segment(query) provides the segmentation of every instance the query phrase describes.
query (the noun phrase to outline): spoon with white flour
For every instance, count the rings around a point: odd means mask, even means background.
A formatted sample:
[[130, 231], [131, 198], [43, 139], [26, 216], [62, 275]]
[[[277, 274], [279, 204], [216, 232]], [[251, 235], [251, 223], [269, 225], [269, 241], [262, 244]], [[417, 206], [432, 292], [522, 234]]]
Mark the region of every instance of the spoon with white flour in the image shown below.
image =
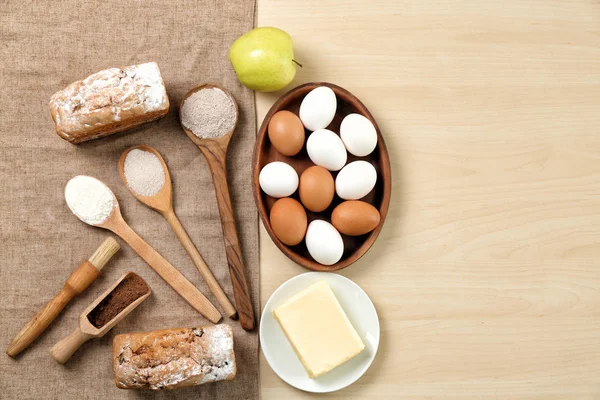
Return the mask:
[[181, 296], [195, 309], [210, 321], [217, 324], [221, 319], [221, 314], [199, 290], [153, 248], [144, 241], [123, 219], [117, 199], [109, 187], [99, 180], [89, 176], [76, 176], [67, 183], [65, 190], [65, 199], [71, 211], [84, 223], [112, 231], [132, 247], [145, 262], [151, 267]]
[[119, 170], [121, 178], [130, 191], [140, 202], [162, 214], [170, 225], [207, 284], [212, 293], [223, 308], [228, 317], [237, 318], [237, 312], [193, 243], [174, 211], [172, 197], [172, 187], [170, 174], [167, 165], [158, 151], [149, 145], [139, 145], [123, 151], [119, 161]]
[[224, 88], [211, 84], [205, 84], [190, 90], [184, 97], [180, 107], [180, 118], [183, 129], [189, 138], [197, 145], [207, 161], [212, 175], [223, 232], [227, 259], [234, 292], [235, 301], [241, 326], [246, 330], [253, 330], [255, 326], [255, 320], [249, 288], [246, 278], [242, 254], [236, 227], [227, 179], [226, 166], [226, 153], [238, 119], [238, 107], [232, 95]]

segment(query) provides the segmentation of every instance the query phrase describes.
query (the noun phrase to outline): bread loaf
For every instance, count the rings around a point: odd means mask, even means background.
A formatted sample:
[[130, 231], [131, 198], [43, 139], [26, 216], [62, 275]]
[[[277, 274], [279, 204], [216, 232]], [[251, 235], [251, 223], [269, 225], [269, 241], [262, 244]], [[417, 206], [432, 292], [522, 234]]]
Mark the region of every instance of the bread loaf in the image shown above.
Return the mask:
[[233, 339], [231, 326], [224, 324], [204, 327], [160, 330], [146, 333], [121, 334], [115, 337], [113, 343], [113, 365], [116, 386], [123, 389], [171, 389], [224, 380], [232, 380], [236, 374], [236, 366], [233, 348]]
[[161, 117], [167, 114], [169, 109], [169, 102], [158, 65], [154, 62], [150, 62], [123, 68], [111, 68], [95, 73], [84, 79], [73, 83], [52, 96], [49, 104], [56, 131], [60, 137], [74, 144], [106, 136]]

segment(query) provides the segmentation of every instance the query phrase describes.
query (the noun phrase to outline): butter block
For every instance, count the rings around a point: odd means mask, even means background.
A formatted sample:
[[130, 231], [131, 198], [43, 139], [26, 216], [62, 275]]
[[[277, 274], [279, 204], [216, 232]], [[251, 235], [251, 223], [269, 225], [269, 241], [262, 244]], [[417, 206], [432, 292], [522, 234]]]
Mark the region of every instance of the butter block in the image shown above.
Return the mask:
[[292, 297], [282, 304], [273, 309], [273, 316], [279, 323], [307, 372], [310, 378], [315, 378], [328, 372], [359, 354], [365, 348], [364, 344], [342, 308], [327, 281], [322, 280], [315, 283]]

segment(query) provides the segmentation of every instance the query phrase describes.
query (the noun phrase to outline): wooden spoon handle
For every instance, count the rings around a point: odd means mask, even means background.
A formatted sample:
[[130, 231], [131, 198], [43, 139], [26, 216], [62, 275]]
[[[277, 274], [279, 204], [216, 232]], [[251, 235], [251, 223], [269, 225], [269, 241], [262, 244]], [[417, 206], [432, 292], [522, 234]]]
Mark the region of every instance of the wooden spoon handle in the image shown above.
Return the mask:
[[218, 310], [214, 306], [198, 289], [173, 266], [153, 248], [149, 245], [134, 231], [123, 221], [121, 221], [111, 226], [111, 230], [131, 246], [168, 284], [194, 308], [211, 322], [216, 323], [220, 321], [222, 317]]
[[186, 251], [194, 263], [213, 294], [226, 313], [231, 318], [236, 318], [237, 314], [236, 310], [229, 300], [221, 287], [204, 260], [191, 240], [185, 229], [176, 215], [172, 208], [162, 213], [163, 215], [171, 226]]
[[57, 363], [64, 364], [66, 363], [82, 344], [89, 340], [92, 336], [81, 331], [80, 328], [77, 328], [67, 336], [54, 345], [50, 352], [51, 355]]
[[210, 147], [200, 146], [200, 149], [204, 155], [209, 165], [212, 175], [223, 232], [227, 259], [234, 292], [235, 301], [241, 326], [246, 330], [253, 330], [255, 326], [255, 320], [249, 288], [246, 278], [241, 249], [239, 243], [226, 175], [226, 149], [216, 144]]

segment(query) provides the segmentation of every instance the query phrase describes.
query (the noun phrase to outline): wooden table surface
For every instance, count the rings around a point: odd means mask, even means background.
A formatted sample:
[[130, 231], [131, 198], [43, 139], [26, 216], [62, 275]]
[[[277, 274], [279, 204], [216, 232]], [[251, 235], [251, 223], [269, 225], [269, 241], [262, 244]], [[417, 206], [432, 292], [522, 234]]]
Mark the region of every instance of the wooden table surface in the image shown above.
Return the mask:
[[[365, 257], [341, 273], [358, 283], [371, 297], [379, 313], [382, 330], [381, 344], [375, 363], [358, 382], [346, 389], [323, 398], [485, 399], [600, 399], [600, 3], [596, 0], [480, 0], [296, 1], [258, 0], [257, 26], [275, 25], [289, 32], [294, 38], [296, 57], [304, 65], [293, 82], [330, 81], [348, 89], [364, 101], [379, 123], [389, 149], [393, 172], [392, 205], [379, 239]], [[305, 271], [280, 253], [261, 227], [261, 296], [263, 305], [274, 290], [287, 279]], [[261, 368], [262, 399], [305, 398], [313, 396], [289, 387], [273, 373], [263, 357]], [[257, 94], [259, 124], [279, 94]]]

